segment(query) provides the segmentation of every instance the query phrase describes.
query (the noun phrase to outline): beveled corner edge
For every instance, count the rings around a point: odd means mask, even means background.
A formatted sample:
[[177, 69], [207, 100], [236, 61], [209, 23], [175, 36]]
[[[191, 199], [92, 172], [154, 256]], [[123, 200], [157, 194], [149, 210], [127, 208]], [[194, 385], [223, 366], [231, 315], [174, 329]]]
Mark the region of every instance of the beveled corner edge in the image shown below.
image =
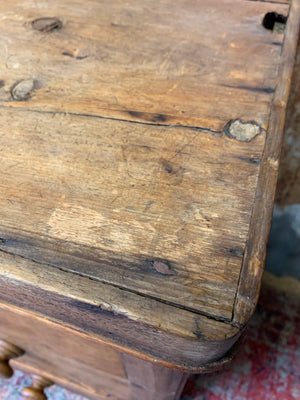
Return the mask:
[[277, 182], [282, 142], [283, 140], [285, 117], [296, 54], [300, 20], [300, 0], [293, 0], [291, 4], [285, 33], [284, 44], [281, 56], [278, 73], [277, 84], [270, 113], [266, 142], [258, 182], [249, 231], [249, 235], [241, 271], [237, 293], [233, 311], [233, 315], [232, 322], [239, 326], [244, 327], [252, 316], [258, 300], [266, 253], [266, 248], [270, 230]]

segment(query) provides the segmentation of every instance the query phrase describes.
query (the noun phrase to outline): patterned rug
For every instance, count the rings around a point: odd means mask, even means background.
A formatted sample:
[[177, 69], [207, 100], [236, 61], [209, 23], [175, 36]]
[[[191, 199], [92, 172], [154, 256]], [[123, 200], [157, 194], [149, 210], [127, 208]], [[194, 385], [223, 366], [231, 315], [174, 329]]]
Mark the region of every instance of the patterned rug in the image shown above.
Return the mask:
[[[290, 277], [277, 277], [267, 272], [264, 276], [260, 299], [257, 309], [251, 321], [244, 341], [232, 364], [223, 371], [207, 375], [195, 376], [189, 379], [180, 400], [300, 400], [300, 281]], [[30, 383], [30, 378], [17, 371], [9, 381], [0, 380], [0, 400], [21, 400], [20, 389]], [[81, 396], [76, 395], [56, 386], [54, 386], [46, 390], [49, 400], [86, 400]]]

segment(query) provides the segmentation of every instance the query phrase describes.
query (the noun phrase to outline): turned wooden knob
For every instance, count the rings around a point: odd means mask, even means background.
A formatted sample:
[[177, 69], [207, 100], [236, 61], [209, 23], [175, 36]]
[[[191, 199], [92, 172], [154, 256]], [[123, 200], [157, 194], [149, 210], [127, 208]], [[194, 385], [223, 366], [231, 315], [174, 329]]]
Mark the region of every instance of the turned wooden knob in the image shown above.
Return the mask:
[[26, 387], [22, 389], [21, 393], [23, 397], [27, 399], [38, 400], [47, 400], [47, 397], [45, 393], [44, 394], [44, 389], [54, 384], [53, 383], [52, 381], [48, 379], [38, 375], [33, 375], [31, 376], [32, 380], [32, 384], [30, 387]]
[[10, 359], [12, 359], [20, 356], [25, 353], [24, 352], [23, 350], [16, 346], [6, 341], [2, 340], [0, 340], [0, 377], [5, 378], [10, 378], [13, 374], [13, 370], [10, 366], [9, 363]]

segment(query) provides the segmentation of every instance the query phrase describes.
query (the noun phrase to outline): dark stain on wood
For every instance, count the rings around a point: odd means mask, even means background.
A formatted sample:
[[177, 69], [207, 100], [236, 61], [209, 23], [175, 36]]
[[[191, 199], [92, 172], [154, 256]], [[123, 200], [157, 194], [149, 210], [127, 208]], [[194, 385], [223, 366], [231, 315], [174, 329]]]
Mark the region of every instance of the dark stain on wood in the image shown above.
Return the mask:
[[32, 22], [32, 28], [41, 32], [45, 32], [47, 33], [52, 31], [61, 29], [63, 25], [61, 21], [56, 17], [47, 17], [43, 18], [40, 18], [33, 21]]
[[197, 318], [195, 318], [194, 323], [195, 321], [196, 329], [191, 332], [198, 338], [196, 339], [205, 339], [205, 335], [203, 335], [199, 326], [199, 322]]
[[272, 45], [278, 46], [282, 47], [283, 46], [283, 42], [272, 42]]
[[228, 251], [231, 256], [234, 256], [239, 257], [243, 256], [244, 252], [243, 249], [239, 248], [230, 248], [229, 251]]
[[174, 165], [169, 161], [165, 159], [161, 159], [160, 161], [162, 166], [162, 171], [166, 173], [171, 180], [171, 178], [173, 179], [169, 182], [172, 182], [173, 185], [179, 184], [182, 180], [186, 169], [181, 166]]
[[174, 170], [172, 166], [168, 161], [164, 160], [163, 159], [162, 163], [164, 171], [165, 171], [170, 174], [174, 173]]
[[72, 57], [70, 58], [74, 58], [74, 55], [73, 54], [66, 51], [65, 51], [61, 53], [63, 54], [61, 55]]
[[105, 315], [108, 316], [110, 315], [110, 311], [108, 311], [102, 308], [100, 305], [98, 306], [80, 301], [80, 300], [71, 299], [69, 302], [70, 305], [84, 312], [89, 312], [87, 313], [95, 314], [103, 316]]
[[155, 113], [154, 114], [150, 113], [135, 111], [128, 111], [128, 114], [132, 117], [150, 122], [157, 123], [164, 123], [166, 122], [168, 118], [167, 116], [163, 114]]
[[17, 240], [10, 238], [1, 236], [0, 239], [0, 245], [2, 245], [0, 249], [0, 251], [8, 251], [15, 248], [20, 248], [24, 247], [25, 243], [21, 243]]
[[241, 160], [247, 162], [245, 163], [256, 164], [260, 164], [261, 162], [262, 161], [258, 158], [254, 157], [248, 157], [238, 156], [237, 158]]
[[275, 92], [275, 88], [269, 87], [253, 87], [244, 85], [238, 86], [237, 86], [223, 85], [230, 88], [246, 90], [251, 92], [255, 92], [262, 93], [271, 94]]
[[78, 60], [82, 60], [87, 58], [88, 57], [87, 55], [83, 56], [76, 56], [73, 54], [69, 52], [65, 51], [61, 53], [63, 54], [62, 55], [77, 59]]

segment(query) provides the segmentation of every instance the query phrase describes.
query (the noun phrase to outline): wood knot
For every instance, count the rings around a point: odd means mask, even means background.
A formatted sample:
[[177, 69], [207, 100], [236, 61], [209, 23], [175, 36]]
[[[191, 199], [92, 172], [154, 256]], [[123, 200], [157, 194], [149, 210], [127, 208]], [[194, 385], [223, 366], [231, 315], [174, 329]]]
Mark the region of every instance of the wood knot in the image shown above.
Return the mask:
[[37, 30], [41, 32], [50, 32], [54, 30], [58, 30], [62, 28], [63, 25], [61, 21], [56, 17], [43, 17], [45, 18], [40, 18], [33, 21], [32, 20], [32, 25], [33, 29]]
[[172, 270], [168, 262], [157, 260], [153, 260], [155, 261], [151, 261], [151, 263], [154, 269], [159, 273], [165, 275], [172, 275], [176, 274]]
[[34, 90], [35, 86], [35, 81], [31, 79], [27, 79], [29, 80], [24, 80], [17, 83], [12, 87], [11, 92], [12, 98], [17, 101], [23, 101], [29, 98], [32, 91]]
[[248, 121], [244, 122], [244, 121], [240, 119], [236, 119], [234, 120], [230, 120], [226, 125], [224, 128], [224, 132], [227, 137], [235, 139], [239, 141], [245, 142], [249, 142], [252, 140], [262, 132], [262, 128], [257, 122], [253, 121]]

